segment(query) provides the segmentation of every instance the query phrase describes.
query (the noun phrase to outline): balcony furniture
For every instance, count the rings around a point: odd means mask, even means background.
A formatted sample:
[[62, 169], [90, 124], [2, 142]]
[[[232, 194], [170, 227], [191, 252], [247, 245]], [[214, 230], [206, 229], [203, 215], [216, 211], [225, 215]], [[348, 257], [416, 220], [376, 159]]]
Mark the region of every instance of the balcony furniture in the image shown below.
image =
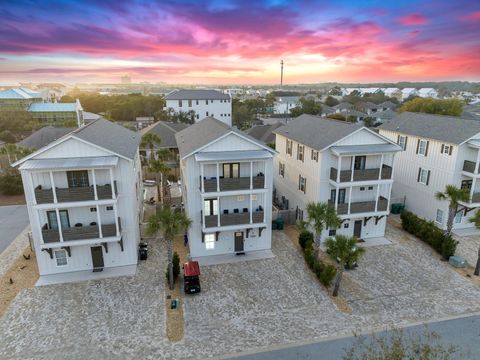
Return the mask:
[[77, 223], [76, 222], [75, 227], [81, 227], [84, 225], [81, 223]]
[[243, 208], [243, 213], [248, 213], [248, 208]]
[[224, 211], [223, 209], [223, 214], [228, 214], [229, 212], [228, 208], [227, 210], [226, 208]]
[[239, 209], [237, 208], [235, 209], [234, 210], [234, 214], [238, 214], [239, 213]]

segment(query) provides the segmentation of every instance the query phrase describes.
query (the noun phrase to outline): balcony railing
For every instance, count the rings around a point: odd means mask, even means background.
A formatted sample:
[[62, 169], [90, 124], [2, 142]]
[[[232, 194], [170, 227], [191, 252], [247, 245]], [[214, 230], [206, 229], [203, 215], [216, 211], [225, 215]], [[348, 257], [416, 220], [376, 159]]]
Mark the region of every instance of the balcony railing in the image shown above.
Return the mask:
[[[241, 177], [237, 178], [219, 178], [219, 191], [227, 191], [246, 190], [250, 189], [250, 177]], [[211, 179], [204, 179], [204, 192], [217, 192], [217, 181], [216, 177]], [[252, 179], [252, 185], [253, 189], [260, 189], [264, 188], [265, 182], [265, 176], [254, 176]]]
[[[100, 237], [99, 228], [97, 224], [92, 226], [71, 227], [62, 229], [63, 240], [66, 241], [81, 240], [96, 239]], [[42, 234], [44, 243], [54, 243], [60, 241], [59, 231], [55, 229], [43, 229]], [[102, 226], [102, 233], [103, 237], [112, 237], [116, 236], [116, 228], [115, 224], [106, 224]], [[119, 230], [120, 228], [120, 221], [119, 223]]]
[[[246, 225], [250, 224], [250, 212], [243, 212], [245, 213], [221, 214], [220, 217], [220, 226]], [[205, 216], [205, 228], [214, 227], [218, 227], [218, 220], [217, 215], [211, 215], [209, 216]], [[252, 213], [252, 223], [262, 223], [264, 220], [264, 211], [257, 211]]]
[[476, 163], [471, 161], [465, 160], [463, 166], [463, 171], [468, 172], [474, 174], [475, 172]]
[[[90, 201], [95, 199], [93, 185], [86, 187], [60, 188], [55, 189], [58, 202], [67, 202]], [[37, 204], [46, 204], [54, 202], [53, 193], [52, 189], [43, 189], [39, 185], [35, 190], [35, 196]], [[101, 186], [97, 184], [97, 194], [99, 200], [112, 199], [112, 192], [110, 184]], [[117, 195], [117, 188], [116, 181], [114, 181], [114, 187], [115, 195]]]
[[480, 203], [480, 193], [476, 192], [478, 193], [473, 193], [470, 203]]
[[[371, 212], [375, 212], [375, 201], [365, 201], [361, 202], [352, 202], [350, 205], [350, 214], [367, 213]], [[378, 202], [377, 211], [387, 211], [388, 205], [388, 201], [386, 198], [379, 196]], [[337, 214], [344, 215], [348, 214], [348, 203], [344, 203], [342, 204], [338, 204], [337, 210]], [[328, 202], [333, 206], [334, 202], [330, 201]]]
[[[375, 169], [353, 170], [353, 181], [364, 181], [375, 180], [379, 179], [380, 168], [373, 168]], [[387, 165], [383, 165], [381, 172], [381, 180], [391, 179], [392, 175], [392, 167]], [[352, 170], [341, 170], [340, 173], [340, 182], [350, 182], [352, 178]], [[330, 179], [336, 182], [337, 180], [338, 170], [332, 166], [330, 173]]]

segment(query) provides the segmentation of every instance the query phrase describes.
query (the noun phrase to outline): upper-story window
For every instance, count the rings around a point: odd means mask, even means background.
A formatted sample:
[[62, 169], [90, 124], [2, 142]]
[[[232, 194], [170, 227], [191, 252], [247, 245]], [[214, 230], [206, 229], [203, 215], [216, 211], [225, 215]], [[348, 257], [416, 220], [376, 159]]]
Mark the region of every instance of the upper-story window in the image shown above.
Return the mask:
[[285, 171], [285, 164], [281, 163], [279, 163], [279, 175], [282, 177], [284, 177]]
[[422, 156], [427, 156], [428, 152], [429, 141], [421, 139], [419, 139], [417, 145], [417, 154], [424, 155]]
[[451, 145], [442, 144], [441, 151], [442, 154], [446, 154], [450, 155], [452, 154], [452, 150], [453, 146]]
[[292, 155], [293, 141], [287, 139], [286, 144], [286, 153], [290, 155]]
[[304, 160], [304, 146], [299, 144], [297, 146], [297, 160], [299, 160], [303, 162]]
[[79, 171], [67, 171], [67, 176], [68, 186], [69, 188], [78, 187], [89, 187], [88, 172], [87, 170], [81, 170]]
[[402, 150], [406, 150], [407, 142], [408, 137], [407, 136], [399, 135], [398, 138], [397, 142], [398, 144], [402, 149]]
[[299, 183], [298, 187], [301, 192], [306, 193], [306, 178], [305, 178], [300, 175], [299, 176]]
[[208, 100], [205, 100], [205, 104], [208, 105], [209, 101], [208, 103]]
[[354, 163], [354, 170], [365, 170], [366, 162], [366, 156], [355, 156]]
[[196, 105], [199, 105], [199, 101], [197, 99], [196, 101]]
[[311, 160], [313, 160], [317, 162], [318, 162], [318, 155], [319, 155], [318, 151], [316, 151], [312, 149], [311, 152]]
[[188, 107], [192, 107], [192, 100], [188, 100]]
[[425, 169], [419, 168], [418, 176], [417, 178], [417, 182], [428, 186], [429, 185], [430, 175], [431, 171]]
[[178, 106], [181, 107], [183, 106], [183, 104], [182, 100], [178, 100]]

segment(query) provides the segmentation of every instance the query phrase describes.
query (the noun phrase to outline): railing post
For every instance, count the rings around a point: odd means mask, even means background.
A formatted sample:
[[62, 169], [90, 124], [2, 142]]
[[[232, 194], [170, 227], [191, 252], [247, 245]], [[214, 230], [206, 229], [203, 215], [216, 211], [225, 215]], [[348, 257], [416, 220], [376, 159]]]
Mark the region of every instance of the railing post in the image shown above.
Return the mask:
[[338, 158], [337, 163], [338, 172], [337, 170], [337, 177], [336, 182], [339, 183], [340, 181], [341, 165], [341, 157], [339, 154]]
[[111, 168], [109, 168], [110, 179], [112, 195], [112, 199], [116, 199], [115, 188], [114, 180], [113, 175], [113, 169]]
[[204, 164], [202, 163], [200, 163], [200, 188], [202, 193], [204, 193], [205, 189], [204, 188]]
[[220, 213], [220, 201], [218, 196], [217, 199], [217, 226], [219, 227], [221, 226]]
[[477, 157], [475, 165], [474, 173], [477, 174], [478, 174], [479, 170], [480, 156], [480, 149], [478, 149], [477, 153]]
[[49, 173], [51, 184], [53, 197], [54, 203], [56, 203], [58, 202], [57, 197], [55, 186], [54, 180], [53, 173], [52, 171], [49, 171]]
[[335, 203], [334, 205], [336, 212], [338, 208], [338, 203], [339, 191], [339, 187], [337, 186], [336, 185], [335, 201]]
[[354, 169], [355, 157], [353, 154], [352, 158], [351, 169], [351, 177], [350, 181], [353, 182], [354, 178]]
[[250, 189], [253, 189], [253, 163], [254, 162], [250, 161]]
[[103, 238], [102, 225], [101, 223], [100, 210], [98, 205], [96, 205], [97, 220], [98, 224], [99, 234], [99, 238]]
[[216, 166], [216, 182], [217, 192], [221, 191], [220, 190], [220, 186], [219, 181], [220, 180], [219, 173], [219, 164], [217, 161]]
[[249, 223], [252, 224], [253, 222], [253, 217], [252, 200], [252, 194], [250, 194], [249, 197]]
[[119, 221], [118, 212], [116, 204], [113, 205], [114, 209], [115, 222], [116, 230], [116, 236], [119, 237], [120, 235], [120, 230]]
[[352, 192], [353, 186], [350, 186], [349, 189], [348, 207], [348, 211], [347, 214], [350, 215], [351, 209]]
[[96, 182], [95, 171], [92, 167], [91, 172], [92, 170], [92, 179], [94, 191], [94, 200], [98, 200], [97, 186]]
[[381, 180], [382, 178], [383, 163], [384, 161], [384, 154], [382, 154], [381, 157], [380, 167], [379, 171], [379, 175], [378, 180]]
[[387, 203], [387, 207], [386, 211], [389, 211], [390, 207], [391, 198], [392, 184], [393, 183], [390, 183], [388, 193]]
[[64, 241], [63, 236], [62, 228], [61, 224], [61, 220], [59, 210], [58, 208], [55, 209], [57, 221], [57, 225], [59, 233], [59, 238], [61, 243], [62, 242]]

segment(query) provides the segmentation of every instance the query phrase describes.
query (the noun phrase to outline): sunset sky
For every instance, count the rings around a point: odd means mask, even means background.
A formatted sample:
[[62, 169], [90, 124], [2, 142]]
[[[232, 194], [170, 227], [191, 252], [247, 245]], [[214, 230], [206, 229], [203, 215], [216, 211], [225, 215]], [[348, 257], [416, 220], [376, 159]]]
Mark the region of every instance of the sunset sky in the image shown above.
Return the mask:
[[0, 2], [0, 84], [12, 84], [21, 81], [95, 82], [120, 82], [120, 75], [129, 74], [135, 82], [143, 81], [177, 83], [274, 84], [279, 82], [279, 61], [285, 59], [285, 83], [309, 83], [329, 81], [350, 82], [460, 80], [480, 80], [480, 0], [369, 1], [365, 0], [305, 1], [284, 1], [280, 0], [258, 1], [243, 0], [239, 1], [133, 1], [113, 0], [91, 1], [31, 1], [15, 0]]

